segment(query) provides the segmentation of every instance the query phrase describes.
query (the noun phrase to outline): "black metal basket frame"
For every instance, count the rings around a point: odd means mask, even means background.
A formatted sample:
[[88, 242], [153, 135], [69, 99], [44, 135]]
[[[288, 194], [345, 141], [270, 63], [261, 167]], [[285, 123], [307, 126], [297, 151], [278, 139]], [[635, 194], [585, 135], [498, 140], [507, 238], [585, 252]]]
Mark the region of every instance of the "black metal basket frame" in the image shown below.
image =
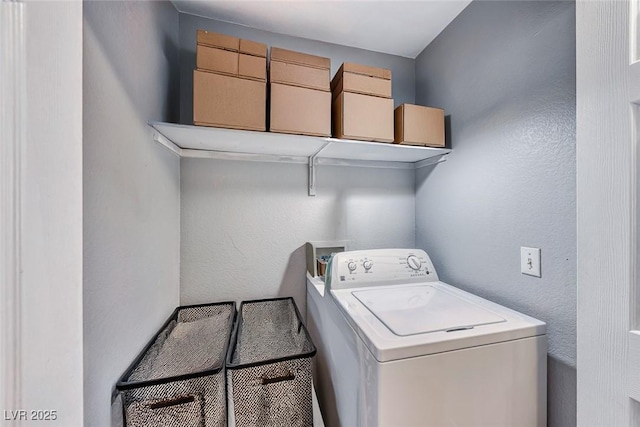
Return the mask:
[[[231, 370], [240, 369], [264, 365], [291, 360], [314, 357], [317, 350], [303, 321], [294, 299], [291, 297], [281, 297], [279, 298], [271, 298], [242, 301], [237, 312], [233, 330], [228, 348], [226, 359], [226, 369]], [[311, 346], [311, 350], [303, 353], [275, 358], [240, 364], [236, 364], [232, 363], [232, 358], [236, 348], [238, 336], [238, 332], [243, 322], [241, 314], [244, 305], [247, 304], [276, 301], [282, 300], [287, 300], [291, 301], [293, 307], [299, 324], [299, 328], [298, 332], [303, 331], [307, 340]]]
[[116, 385], [116, 390], [121, 391], [130, 390], [143, 387], [165, 384], [177, 381], [192, 379], [219, 373], [225, 366], [226, 357], [222, 357], [222, 362], [218, 365], [201, 371], [185, 374], [154, 379], [127, 382], [127, 380], [144, 357], [147, 352], [156, 341], [160, 335], [172, 321], [177, 321], [179, 312], [186, 309], [222, 305], [230, 305], [232, 308], [232, 314], [229, 321], [226, 341], [227, 353], [230, 346], [230, 342], [236, 321], [237, 313], [235, 301], [228, 301], [224, 302], [210, 303], [182, 306], [177, 307], [170, 316], [159, 329], [158, 331], [138, 355], [119, 379]]

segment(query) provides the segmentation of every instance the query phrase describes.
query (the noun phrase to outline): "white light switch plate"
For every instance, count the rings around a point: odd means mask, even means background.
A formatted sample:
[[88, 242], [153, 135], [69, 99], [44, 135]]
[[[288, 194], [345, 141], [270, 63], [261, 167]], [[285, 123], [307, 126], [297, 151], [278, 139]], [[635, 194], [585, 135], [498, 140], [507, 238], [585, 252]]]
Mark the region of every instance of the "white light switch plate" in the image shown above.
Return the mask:
[[530, 275], [537, 277], [541, 277], [541, 252], [540, 248], [521, 247], [521, 270], [522, 274]]

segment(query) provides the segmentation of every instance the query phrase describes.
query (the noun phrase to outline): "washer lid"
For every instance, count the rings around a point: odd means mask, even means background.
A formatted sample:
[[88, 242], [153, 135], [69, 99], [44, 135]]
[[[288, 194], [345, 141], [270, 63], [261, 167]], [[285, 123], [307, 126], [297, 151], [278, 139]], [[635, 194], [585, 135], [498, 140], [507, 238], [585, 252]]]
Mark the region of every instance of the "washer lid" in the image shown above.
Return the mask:
[[418, 285], [393, 288], [358, 290], [351, 293], [356, 298], [391, 331], [396, 335], [403, 336], [453, 330], [470, 329], [476, 326], [505, 322], [506, 319], [481, 306], [440, 288], [429, 285]]

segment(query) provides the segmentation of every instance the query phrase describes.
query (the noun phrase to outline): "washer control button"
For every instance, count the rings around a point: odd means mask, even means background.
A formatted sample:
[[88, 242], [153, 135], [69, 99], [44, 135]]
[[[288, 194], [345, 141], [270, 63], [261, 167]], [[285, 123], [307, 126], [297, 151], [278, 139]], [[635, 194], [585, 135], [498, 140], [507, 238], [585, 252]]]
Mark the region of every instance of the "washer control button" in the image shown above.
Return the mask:
[[355, 262], [351, 261], [352, 262], [349, 262], [347, 266], [350, 272], [352, 272], [356, 270], [357, 266]]
[[418, 257], [414, 255], [411, 255], [407, 257], [407, 263], [410, 268], [417, 271], [421, 268], [421, 262]]
[[366, 271], [370, 270], [372, 266], [372, 262], [368, 260], [366, 260], [363, 262], [363, 266]]

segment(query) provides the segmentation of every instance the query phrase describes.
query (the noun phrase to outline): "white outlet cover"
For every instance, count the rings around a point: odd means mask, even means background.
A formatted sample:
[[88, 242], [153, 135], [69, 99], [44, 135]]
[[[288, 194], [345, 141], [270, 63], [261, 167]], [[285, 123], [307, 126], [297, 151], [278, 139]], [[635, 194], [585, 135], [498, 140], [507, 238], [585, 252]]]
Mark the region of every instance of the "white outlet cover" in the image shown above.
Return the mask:
[[536, 277], [541, 277], [541, 248], [521, 247], [521, 270], [522, 274], [528, 275]]

